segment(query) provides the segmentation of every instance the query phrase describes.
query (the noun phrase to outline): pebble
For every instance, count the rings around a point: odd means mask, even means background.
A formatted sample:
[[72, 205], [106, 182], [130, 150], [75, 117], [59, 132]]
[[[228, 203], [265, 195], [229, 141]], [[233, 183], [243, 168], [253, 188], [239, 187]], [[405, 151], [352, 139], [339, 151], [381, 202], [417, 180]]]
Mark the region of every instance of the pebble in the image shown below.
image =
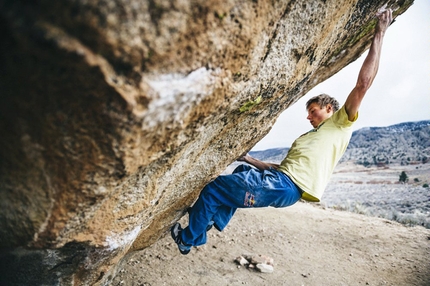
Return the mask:
[[249, 261], [242, 256], [240, 256], [236, 258], [235, 261], [239, 264], [243, 266], [251, 264], [249, 262]]
[[272, 273], [274, 270], [273, 266], [271, 265], [266, 264], [262, 263], [260, 263], [256, 265], [256, 267], [260, 272], [265, 273]]
[[271, 273], [275, 270], [273, 266], [274, 262], [273, 258], [263, 255], [257, 255], [243, 254], [235, 259], [234, 261], [238, 264], [239, 269], [241, 265], [242, 266], [248, 267], [248, 269], [256, 269], [261, 272], [264, 273]]
[[259, 256], [255, 256], [251, 257], [251, 263], [256, 264], [264, 264], [273, 265], [273, 258], [263, 255], [257, 255]]

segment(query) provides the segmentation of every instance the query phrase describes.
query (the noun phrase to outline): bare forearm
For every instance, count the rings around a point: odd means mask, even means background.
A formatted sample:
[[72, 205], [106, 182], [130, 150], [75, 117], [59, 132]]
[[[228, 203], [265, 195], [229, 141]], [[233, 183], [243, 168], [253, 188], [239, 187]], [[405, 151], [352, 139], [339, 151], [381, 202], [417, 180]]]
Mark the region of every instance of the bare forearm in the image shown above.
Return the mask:
[[359, 73], [356, 85], [355, 86], [349, 95], [345, 103], [345, 106], [348, 117], [351, 121], [355, 118], [365, 94], [372, 84], [376, 76], [378, 70], [381, 53], [384, 34], [392, 20], [392, 14], [391, 10], [387, 10], [380, 15], [379, 18], [368, 54], [365, 59]]
[[367, 91], [372, 84], [377, 74], [381, 52], [383, 39], [383, 33], [376, 33], [371, 44], [368, 54], [365, 59], [359, 73], [356, 85], [350, 94], [345, 104], [346, 111], [350, 120], [354, 119], [356, 114]]
[[248, 155], [244, 155], [246, 156], [241, 157], [239, 161], [243, 161], [251, 165], [252, 165], [258, 169], [262, 170], [266, 170], [271, 168], [275, 168], [275, 169], [279, 167], [279, 165], [277, 164], [263, 162]]
[[369, 89], [372, 83], [376, 76], [378, 70], [381, 52], [382, 47], [383, 39], [385, 32], [379, 31], [374, 35], [368, 54], [365, 59], [362, 67], [359, 74], [357, 82], [357, 87], [367, 90]]
[[391, 10], [387, 10], [378, 16], [379, 17], [378, 22], [375, 28], [375, 32], [372, 41], [368, 54], [365, 59], [362, 67], [359, 74], [357, 83], [357, 87], [360, 87], [366, 90], [369, 89], [373, 81], [376, 76], [378, 70], [382, 47], [383, 39], [386, 31], [392, 21], [392, 14]]

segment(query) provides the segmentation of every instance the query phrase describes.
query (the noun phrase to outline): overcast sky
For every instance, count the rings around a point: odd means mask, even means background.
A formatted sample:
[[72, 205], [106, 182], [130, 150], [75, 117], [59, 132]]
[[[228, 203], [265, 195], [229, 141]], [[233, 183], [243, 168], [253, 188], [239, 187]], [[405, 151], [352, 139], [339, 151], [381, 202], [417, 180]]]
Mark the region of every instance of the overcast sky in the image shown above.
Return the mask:
[[[379, 70], [371, 88], [367, 93], [360, 108], [358, 121], [354, 125], [354, 130], [372, 126], [387, 126], [403, 122], [426, 120], [430, 120], [430, 0], [416, 0], [414, 4], [390, 26], [385, 35], [383, 44]], [[355, 84], [361, 66], [367, 54], [367, 50], [360, 58], [324, 82], [318, 85], [292, 106], [281, 114], [270, 133], [253, 148], [254, 151], [280, 147], [290, 147], [295, 139], [312, 128], [306, 117], [305, 103], [312, 97], [322, 93], [326, 93], [336, 98], [342, 105]]]

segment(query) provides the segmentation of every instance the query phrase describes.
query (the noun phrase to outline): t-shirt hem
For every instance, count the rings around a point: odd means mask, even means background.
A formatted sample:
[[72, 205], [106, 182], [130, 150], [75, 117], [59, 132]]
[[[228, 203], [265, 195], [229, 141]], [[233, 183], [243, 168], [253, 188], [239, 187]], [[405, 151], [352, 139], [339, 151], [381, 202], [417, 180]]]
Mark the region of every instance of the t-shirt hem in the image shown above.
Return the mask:
[[304, 191], [302, 195], [302, 199], [309, 202], [320, 202], [320, 199], [317, 198], [305, 191]]

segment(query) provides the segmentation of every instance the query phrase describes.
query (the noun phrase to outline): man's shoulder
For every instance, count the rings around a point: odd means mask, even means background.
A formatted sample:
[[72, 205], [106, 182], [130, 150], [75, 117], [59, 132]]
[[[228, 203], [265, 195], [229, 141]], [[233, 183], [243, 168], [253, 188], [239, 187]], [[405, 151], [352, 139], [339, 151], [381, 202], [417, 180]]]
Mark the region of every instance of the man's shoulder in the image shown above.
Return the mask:
[[336, 126], [340, 128], [344, 128], [351, 127], [353, 124], [358, 118], [358, 114], [357, 113], [353, 121], [350, 121], [344, 105], [332, 115], [329, 120], [330, 121]]

